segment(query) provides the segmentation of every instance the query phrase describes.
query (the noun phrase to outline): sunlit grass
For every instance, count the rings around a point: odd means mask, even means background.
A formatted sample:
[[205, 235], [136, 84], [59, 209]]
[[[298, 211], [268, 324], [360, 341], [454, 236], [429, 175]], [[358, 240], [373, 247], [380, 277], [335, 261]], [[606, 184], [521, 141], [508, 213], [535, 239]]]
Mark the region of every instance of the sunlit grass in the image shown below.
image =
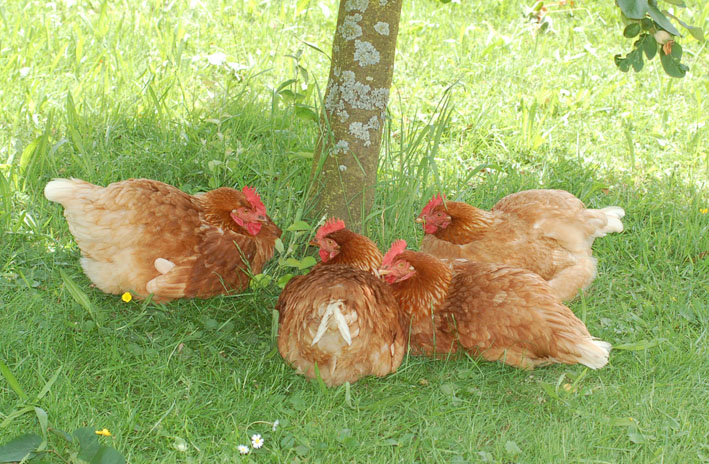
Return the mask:
[[[0, 5], [0, 216], [3, 242], [0, 262], [0, 356], [32, 399], [61, 366], [61, 373], [38, 405], [47, 411], [51, 426], [65, 430], [86, 426], [110, 429], [114, 436], [106, 439], [132, 462], [230, 462], [241, 459], [237, 447], [259, 432], [266, 444], [249, 456], [256, 462], [703, 462], [709, 455], [706, 420], [709, 245], [709, 158], [707, 54], [704, 46], [689, 38], [682, 41], [692, 71], [682, 80], [668, 79], [655, 61], [637, 75], [617, 72], [611, 57], [628, 49], [612, 3], [552, 9], [554, 33], [533, 35], [518, 2], [465, 1], [461, 4], [416, 0], [404, 5], [392, 95], [380, 166], [378, 194], [368, 231], [384, 250], [395, 237], [415, 244], [422, 236], [412, 218], [435, 191], [489, 208], [505, 194], [528, 188], [565, 188], [593, 207], [619, 205], [626, 209], [625, 232], [596, 241], [600, 275], [586, 294], [569, 305], [595, 335], [625, 349], [613, 350], [609, 366], [597, 372], [578, 367], [547, 367], [531, 373], [463, 358], [440, 361], [407, 356], [397, 374], [323, 392], [283, 363], [271, 338], [272, 309], [279, 291], [276, 280], [295, 269], [285, 266], [285, 258], [305, 256], [307, 232], [285, 231], [285, 249], [265, 268], [274, 283], [242, 295], [158, 305], [124, 301], [91, 288], [78, 263], [78, 252], [58, 206], [45, 201], [40, 191], [52, 177], [76, 176], [101, 184], [130, 177], [154, 177], [193, 193], [223, 185], [254, 185], [282, 229], [302, 219], [315, 224], [305, 195], [318, 128], [299, 104], [316, 111], [325, 82], [337, 2], [197, 1], [186, 2], [6, 2]], [[24, 432], [40, 433], [34, 414], [6, 417], [25, 403], [0, 379], [0, 444]], [[708, 27], [709, 6], [691, 1], [692, 23]]]

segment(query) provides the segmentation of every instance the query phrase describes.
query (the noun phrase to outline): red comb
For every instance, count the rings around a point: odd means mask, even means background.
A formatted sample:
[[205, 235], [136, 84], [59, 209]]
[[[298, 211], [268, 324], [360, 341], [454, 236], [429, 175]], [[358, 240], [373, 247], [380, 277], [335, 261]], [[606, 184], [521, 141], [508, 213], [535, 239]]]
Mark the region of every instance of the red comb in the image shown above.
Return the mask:
[[331, 233], [345, 228], [345, 224], [343, 220], [336, 218], [330, 218], [326, 223], [317, 230], [316, 235], [316, 239], [320, 240]]
[[392, 245], [383, 258], [382, 265], [391, 265], [394, 259], [406, 249], [407, 244], [405, 240], [396, 240]]
[[245, 186], [242, 190], [242, 192], [246, 197], [250, 204], [257, 214], [266, 215], [266, 209], [255, 189], [251, 187]]
[[420, 215], [426, 215], [432, 212], [433, 209], [442, 204], [445, 199], [446, 199], [445, 195], [441, 195], [440, 192], [438, 195], [434, 195], [427, 205], [423, 208]]

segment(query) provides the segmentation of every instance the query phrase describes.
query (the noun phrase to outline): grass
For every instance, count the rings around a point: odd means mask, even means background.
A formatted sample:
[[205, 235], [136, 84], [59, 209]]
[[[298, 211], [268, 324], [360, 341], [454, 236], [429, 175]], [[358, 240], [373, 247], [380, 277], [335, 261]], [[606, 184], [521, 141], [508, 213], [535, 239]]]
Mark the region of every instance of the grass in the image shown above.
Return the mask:
[[[639, 74], [622, 74], [613, 66], [612, 55], [629, 49], [612, 2], [569, 10], [552, 8], [555, 33], [533, 35], [517, 1], [466, 1], [465, 5], [416, 0], [404, 5], [388, 125], [383, 146], [377, 202], [368, 232], [384, 248], [398, 236], [416, 244], [422, 235], [411, 218], [436, 189], [487, 208], [507, 193], [535, 187], [565, 188], [592, 206], [620, 205], [626, 209], [626, 232], [596, 241], [600, 275], [586, 294], [569, 305], [595, 335], [616, 345], [609, 366], [597, 372], [577, 366], [551, 366], [531, 373], [465, 358], [438, 361], [408, 356], [396, 374], [326, 391], [292, 372], [278, 356], [271, 334], [272, 310], [280, 288], [274, 284], [236, 296], [155, 305], [130, 302], [91, 289], [78, 264], [78, 252], [58, 206], [44, 200], [41, 188], [54, 176], [76, 176], [101, 184], [133, 176], [156, 178], [193, 192], [224, 185], [255, 185], [283, 229], [303, 218], [313, 224], [305, 194], [317, 127], [293, 103], [318, 107], [318, 94], [325, 86], [329, 60], [308, 43], [329, 53], [338, 3], [197, 0], [189, 2], [7, 2], [0, 6], [0, 214], [3, 234], [0, 262], [0, 355], [28, 399], [22, 399], [7, 381], [0, 385], [0, 444], [22, 433], [41, 433], [33, 412], [13, 414], [29, 402], [46, 410], [52, 427], [69, 431], [85, 426], [110, 429], [114, 436], [100, 440], [117, 448], [131, 463], [230, 462], [240, 458], [236, 447], [255, 432], [265, 436], [265, 447], [242, 459], [257, 462], [705, 462], [709, 460], [707, 328], [709, 321], [709, 215], [700, 212], [709, 206], [708, 64], [705, 46], [689, 38], [682, 41], [691, 71], [683, 81], [666, 78], [656, 59]], [[308, 232], [289, 231], [283, 236], [286, 247], [264, 271], [275, 280], [292, 271], [284, 261], [314, 253], [305, 247]], [[709, 5], [691, 1], [692, 23], [708, 28]], [[224, 52], [227, 63], [213, 66], [207, 56]], [[61, 450], [62, 441], [50, 434], [50, 444]], [[49, 381], [49, 390], [34, 399]]]

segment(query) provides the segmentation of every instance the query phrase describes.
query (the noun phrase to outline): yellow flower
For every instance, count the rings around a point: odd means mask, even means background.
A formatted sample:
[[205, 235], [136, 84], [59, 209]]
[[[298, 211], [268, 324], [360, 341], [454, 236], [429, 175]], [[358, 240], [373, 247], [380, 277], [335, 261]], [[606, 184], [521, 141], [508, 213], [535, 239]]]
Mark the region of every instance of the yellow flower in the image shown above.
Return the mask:
[[125, 292], [121, 297], [124, 302], [129, 302], [132, 300], [132, 296], [130, 292]]
[[[104, 428], [101, 430], [99, 430], [95, 431], [95, 434], [98, 435], [108, 437], [112, 436], [111, 432], [108, 429]], [[125, 293], [130, 296], [130, 295], [129, 293]]]
[[702, 208], [704, 209], [700, 209], [700, 213], [702, 214], [706, 214], [709, 213], [709, 208]]

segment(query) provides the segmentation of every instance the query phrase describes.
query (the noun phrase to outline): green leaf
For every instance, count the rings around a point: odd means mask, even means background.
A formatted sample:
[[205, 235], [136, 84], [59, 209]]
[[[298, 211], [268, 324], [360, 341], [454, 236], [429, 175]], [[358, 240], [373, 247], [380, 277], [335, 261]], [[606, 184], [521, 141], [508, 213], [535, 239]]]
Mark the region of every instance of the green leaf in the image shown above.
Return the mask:
[[311, 230], [311, 226], [306, 222], [301, 220], [299, 220], [289, 226], [286, 230], [289, 231], [309, 231]]
[[633, 22], [625, 27], [623, 34], [626, 38], [632, 38], [636, 36], [641, 32], [642, 28], [641, 24], [637, 22]]
[[516, 455], [522, 453], [522, 451], [517, 444], [513, 441], [508, 440], [505, 445], [505, 448], [506, 452], [512, 455]]
[[277, 284], [281, 289], [285, 287], [287, 284], [294, 276], [292, 273], [287, 273], [279, 278], [277, 282]]
[[125, 459], [119, 452], [113, 448], [105, 445], [100, 445], [97, 451], [91, 460], [90, 459], [90, 464], [125, 464]]
[[676, 36], [680, 36], [680, 33], [664, 14], [654, 5], [648, 5], [648, 12], [650, 16], [658, 25], [671, 34]]
[[53, 428], [49, 428], [49, 431], [53, 433], [59, 437], [70, 443], [74, 441], [71, 435], [64, 431], [59, 429]]
[[663, 48], [660, 51], [660, 57], [663, 68], [670, 77], [681, 78], [685, 76], [689, 68], [680, 62], [678, 56], [681, 57], [682, 51], [678, 43], [673, 43], [672, 47], [672, 51], [670, 55], [666, 55]]
[[100, 445], [94, 429], [90, 427], [85, 427], [76, 430], [73, 435], [78, 440], [80, 448], [78, 455], [80, 459], [91, 462], [95, 455], [98, 453]]
[[644, 66], [644, 62], [642, 56], [642, 52], [640, 49], [636, 49], [629, 53], [627, 57], [635, 72], [639, 72]]
[[705, 40], [703, 29], [699, 27], [689, 25], [667, 11], [663, 10], [663, 14], [664, 13], [669, 16], [675, 20], [683, 27], [697, 40], [701, 42]]
[[35, 434], [26, 434], [12, 440], [0, 447], [0, 463], [18, 462], [33, 454], [39, 447], [43, 441], [41, 437]]
[[641, 26], [644, 31], [649, 31], [654, 25], [653, 21], [648, 18], [643, 18], [641, 21]]
[[619, 54], [614, 56], [614, 61], [619, 70], [623, 72], [627, 72], [630, 68], [630, 63], [628, 59], [624, 58]]
[[666, 341], [663, 337], [659, 339], [647, 340], [642, 340], [637, 342], [619, 345], [613, 346], [613, 350], [619, 350], [636, 351], [648, 349], [658, 345]]
[[319, 117], [317, 113], [312, 109], [308, 105], [296, 104], [295, 109], [295, 115], [300, 118], [304, 120], [308, 120], [318, 124], [319, 121]]
[[41, 399], [48, 393], [52, 386], [56, 381], [62, 370], [62, 366], [60, 366], [50, 379], [43, 387], [39, 394], [37, 396], [37, 400]]
[[274, 246], [276, 250], [277, 250], [279, 254], [283, 254], [285, 250], [284, 245], [281, 239], [279, 238], [277, 238]]
[[646, 15], [649, 6], [647, 0], [616, 0], [616, 4], [618, 5], [625, 16], [632, 19], [642, 19]]
[[5, 364], [1, 359], [0, 361], [0, 372], [6, 380], [10, 386], [15, 392], [23, 401], [27, 401], [28, 397], [21, 387], [15, 376]]
[[666, 1], [666, 2], [677, 6], [686, 8], [686, 5], [683, 0], [663, 0]]
[[653, 35], [647, 34], [643, 39], [642, 48], [648, 60], [652, 60], [657, 53], [657, 42]]
[[94, 321], [100, 328], [100, 325], [96, 319], [93, 309], [93, 306], [91, 302], [86, 293], [84, 293], [74, 281], [62, 270], [60, 270], [60, 274], [65, 284], [65, 288], [69, 291], [70, 295], [74, 298], [76, 302], [80, 304], [83, 308], [87, 310]]
[[311, 267], [317, 264], [317, 262], [315, 258], [311, 256], [305, 256], [301, 261], [301, 265], [300, 269], [303, 269]]
[[33, 407], [38, 420], [40, 427], [45, 438], [46, 438], [48, 426], [48, 417], [47, 413], [43, 409], [38, 407]]

